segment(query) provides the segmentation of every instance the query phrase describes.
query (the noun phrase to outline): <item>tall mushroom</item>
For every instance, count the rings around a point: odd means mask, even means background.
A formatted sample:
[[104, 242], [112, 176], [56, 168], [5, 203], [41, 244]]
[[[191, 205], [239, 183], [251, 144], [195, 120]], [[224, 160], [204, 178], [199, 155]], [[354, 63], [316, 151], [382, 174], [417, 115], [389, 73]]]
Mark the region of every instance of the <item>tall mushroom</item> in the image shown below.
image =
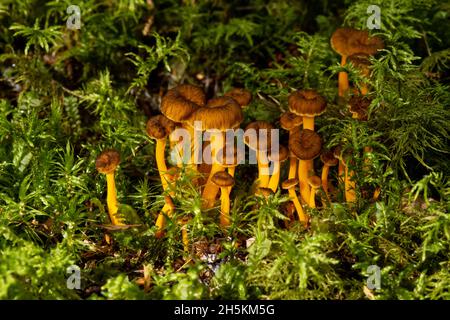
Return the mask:
[[268, 184], [268, 188], [275, 192], [277, 191], [280, 178], [281, 168], [281, 163], [285, 161], [288, 158], [289, 152], [288, 148], [280, 144], [277, 152], [270, 152], [268, 159], [274, 163], [273, 171]]
[[310, 176], [308, 179], [308, 183], [311, 188], [309, 203], [308, 203], [311, 208], [316, 208], [315, 198], [317, 190], [320, 188], [321, 184], [321, 179], [317, 176]]
[[[371, 37], [368, 32], [351, 28], [338, 28], [333, 34], [331, 38], [331, 46], [335, 52], [341, 55], [341, 68], [346, 65], [348, 56], [357, 53], [362, 53], [372, 55], [384, 47], [383, 41], [378, 37], [375, 36]], [[346, 72], [339, 72], [338, 78], [339, 90], [339, 96], [342, 97], [347, 93], [349, 87], [348, 82], [348, 76]]]
[[329, 196], [328, 187], [328, 179], [329, 171], [330, 167], [338, 165], [339, 160], [335, 157], [333, 152], [331, 150], [327, 150], [320, 155], [320, 158], [323, 163], [323, 166], [321, 176], [322, 187], [326, 196], [329, 202], [330, 201], [331, 201]]
[[224, 131], [237, 127], [243, 120], [243, 114], [241, 108], [234, 99], [227, 97], [220, 97], [209, 100], [206, 106], [198, 109], [192, 113], [188, 120], [191, 125], [197, 121], [201, 126], [201, 131], [208, 131], [213, 135], [210, 143], [211, 147], [211, 152], [212, 166], [208, 180], [203, 191], [202, 197], [205, 201], [205, 208], [211, 208], [214, 204], [215, 198], [219, 190], [219, 188], [212, 181], [212, 176], [217, 172], [222, 170], [222, 167], [217, 158], [217, 154], [224, 146]]
[[290, 198], [294, 205], [296, 209], [299, 220], [304, 226], [308, 226], [309, 217], [305, 214], [296, 194], [295, 190], [296, 184], [297, 186], [299, 182], [298, 179], [289, 179], [282, 182], [282, 189], [288, 190], [288, 191]]
[[[280, 118], [280, 126], [285, 130], [289, 131], [289, 140], [291, 140], [291, 137], [296, 134], [299, 134], [299, 129], [303, 122], [303, 118], [293, 113], [288, 111], [289, 112], [284, 112]], [[296, 177], [297, 165], [297, 159], [290, 151], [289, 156], [289, 170], [288, 179], [292, 179]]]
[[96, 162], [96, 169], [101, 173], [106, 175], [107, 185], [107, 204], [109, 216], [112, 224], [115, 225], [124, 225], [119, 216], [118, 213], [119, 206], [117, 201], [117, 197], [115, 183], [114, 173], [116, 169], [120, 162], [120, 155], [117, 150], [111, 149], [106, 149], [97, 157]]
[[[191, 137], [191, 147], [192, 149], [191, 158], [189, 162], [190, 166], [195, 170], [196, 167], [193, 163], [194, 157], [197, 153], [199, 147], [195, 138], [194, 129], [192, 126], [186, 126], [186, 121], [194, 111], [201, 107], [205, 106], [206, 98], [204, 91], [199, 87], [187, 84], [181, 84], [169, 90], [162, 99], [161, 104], [161, 112], [169, 119], [177, 123], [182, 123], [183, 127], [188, 130]], [[171, 142], [175, 142], [170, 135]], [[181, 162], [179, 161], [177, 166], [181, 166]]]
[[309, 166], [308, 161], [312, 163], [313, 159], [317, 157], [320, 153], [322, 146], [322, 140], [320, 136], [315, 132], [311, 130], [307, 129], [300, 130], [300, 134], [293, 137], [289, 144], [289, 148], [294, 155], [299, 159], [299, 173], [300, 193], [302, 198], [305, 203], [309, 203], [310, 197], [310, 189], [308, 183], [309, 170]]
[[256, 158], [258, 166], [258, 188], [264, 188], [268, 187], [270, 175], [269, 174], [269, 162], [267, 152], [271, 149], [272, 131], [275, 127], [271, 123], [264, 121], [254, 121], [247, 125], [245, 129], [244, 139], [244, 143], [248, 145], [250, 149], [254, 150], [256, 153]]
[[230, 174], [225, 171], [220, 171], [215, 173], [212, 177], [212, 182], [220, 188], [221, 196], [220, 195], [221, 202], [221, 206], [220, 225], [227, 228], [230, 224], [230, 202], [229, 193], [228, 189], [234, 185], [234, 178]]

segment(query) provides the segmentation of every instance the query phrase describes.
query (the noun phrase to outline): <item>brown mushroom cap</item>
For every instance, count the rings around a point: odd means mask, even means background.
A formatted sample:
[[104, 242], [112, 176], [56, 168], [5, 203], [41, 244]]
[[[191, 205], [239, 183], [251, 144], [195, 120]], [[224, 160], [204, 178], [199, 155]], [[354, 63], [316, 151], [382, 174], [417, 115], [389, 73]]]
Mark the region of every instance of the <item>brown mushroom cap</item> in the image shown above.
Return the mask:
[[168, 118], [176, 122], [182, 122], [186, 120], [193, 112], [199, 108], [204, 106], [206, 101], [205, 93], [201, 88], [187, 84], [183, 84], [169, 90], [166, 94], [162, 99], [161, 104], [161, 112]]
[[282, 145], [279, 145], [277, 152], [270, 152], [268, 159], [271, 161], [277, 161], [281, 162], [285, 161], [288, 157], [289, 156], [289, 152], [288, 148]]
[[282, 189], [288, 190], [295, 187], [299, 183], [298, 179], [294, 178], [290, 179], [289, 179], [282, 182]]
[[282, 128], [288, 131], [300, 126], [303, 122], [303, 118], [289, 111], [287, 111], [282, 114], [280, 118], [280, 124]]
[[[245, 129], [244, 142], [247, 145], [252, 149], [255, 150], [265, 151], [271, 148], [271, 139], [272, 129], [275, 129], [274, 125], [268, 122], [264, 121], [254, 121], [247, 125]], [[250, 139], [249, 135], [254, 132], [256, 133], [256, 139]], [[266, 134], [264, 136], [259, 134], [263, 132], [260, 130], [266, 130]]]
[[297, 115], [301, 116], [312, 117], [317, 116], [321, 114], [325, 111], [327, 105], [326, 101], [317, 91], [313, 90], [299, 90], [290, 94], [288, 100], [289, 108], [291, 112]]
[[335, 166], [338, 164], [338, 160], [334, 155], [333, 151], [329, 150], [325, 150], [327, 151], [322, 152], [320, 156], [321, 161], [325, 164], [323, 165], [331, 166]]
[[356, 117], [356, 118], [363, 121], [367, 121], [368, 119], [368, 110], [371, 103], [371, 100], [364, 96], [357, 95], [359, 96], [353, 96], [349, 99], [348, 104], [349, 109], [352, 114], [357, 116]]
[[342, 161], [342, 148], [339, 144], [338, 146], [334, 147], [333, 152], [334, 157], [337, 159]]
[[322, 147], [322, 140], [320, 136], [315, 132], [311, 130], [307, 129], [303, 129], [298, 136], [293, 137], [289, 142], [289, 148], [296, 157], [302, 160], [309, 160], [313, 159], [319, 155]]
[[364, 53], [357, 53], [350, 55], [347, 60], [347, 61], [352, 63], [356, 68], [361, 69], [367, 69], [371, 64], [369, 59], [369, 55]]
[[265, 197], [269, 197], [269, 196], [274, 194], [273, 190], [269, 188], [260, 187], [259, 189], [258, 187], [258, 193], [264, 196]]
[[234, 88], [224, 94], [224, 96], [233, 98], [241, 107], [242, 107], [248, 106], [252, 99], [252, 95], [251, 92], [242, 88]]
[[163, 115], [157, 115], [152, 117], [147, 121], [146, 128], [147, 133], [151, 138], [156, 139], [162, 139], [166, 137], [172, 132], [175, 130], [175, 126], [176, 126], [175, 122], [174, 122]]
[[369, 55], [373, 55], [380, 49], [384, 48], [384, 44], [381, 38], [374, 36], [370, 37], [368, 32], [364, 30], [359, 30], [351, 28], [338, 28], [333, 34], [331, 38], [331, 45], [334, 51], [338, 53], [342, 56], [349, 56], [356, 53], [364, 53]]
[[97, 157], [95, 164], [96, 164], [96, 168], [100, 173], [105, 174], [111, 173], [115, 171], [120, 162], [120, 156], [119, 152], [113, 149], [107, 149], [103, 151], [102, 151], [100, 155]]
[[321, 183], [321, 178], [315, 175], [308, 177], [308, 183], [311, 187], [315, 188], [319, 188], [320, 187], [322, 182]]
[[209, 100], [206, 106], [198, 109], [192, 113], [188, 119], [189, 125], [194, 125], [194, 122], [199, 121], [201, 125], [201, 130], [205, 130], [216, 129], [221, 131], [225, 131], [228, 129], [234, 128], [240, 125], [243, 120], [243, 114], [240, 106], [235, 100], [229, 97], [220, 97]]
[[229, 187], [234, 185], [234, 179], [230, 174], [225, 171], [218, 171], [220, 172], [216, 172], [212, 177], [212, 182], [215, 184], [220, 187]]

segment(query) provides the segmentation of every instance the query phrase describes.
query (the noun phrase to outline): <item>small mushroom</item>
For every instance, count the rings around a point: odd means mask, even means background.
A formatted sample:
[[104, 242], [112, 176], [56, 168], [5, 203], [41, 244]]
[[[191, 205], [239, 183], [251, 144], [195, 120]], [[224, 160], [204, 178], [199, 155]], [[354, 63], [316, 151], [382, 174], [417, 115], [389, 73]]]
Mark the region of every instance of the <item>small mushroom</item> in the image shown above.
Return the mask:
[[321, 179], [317, 176], [310, 176], [308, 179], [308, 183], [311, 188], [309, 203], [309, 206], [312, 208], [316, 208], [315, 198], [317, 190], [320, 188], [321, 184]]
[[[267, 151], [271, 149], [271, 131], [276, 128], [270, 123], [265, 121], [255, 121], [247, 125], [245, 129], [244, 139], [244, 143], [248, 145], [250, 149], [254, 150], [256, 152], [258, 168], [258, 187], [263, 188], [268, 187], [270, 177], [269, 172], [269, 161], [267, 155]], [[265, 135], [261, 134], [265, 131]]]
[[252, 95], [251, 92], [242, 88], [234, 88], [224, 94], [224, 96], [233, 98], [242, 108], [244, 108], [249, 105], [252, 99]]
[[309, 168], [312, 168], [313, 159], [317, 157], [320, 153], [322, 146], [322, 139], [316, 132], [306, 129], [301, 130], [299, 135], [294, 137], [290, 142], [289, 147], [291, 151], [299, 160], [299, 171], [298, 169], [301, 197], [305, 203], [309, 203], [310, 195], [310, 189], [308, 184]]
[[[303, 118], [293, 113], [288, 111], [289, 112], [284, 112], [280, 118], [280, 126], [285, 130], [289, 131], [289, 142], [293, 136], [299, 133], [299, 129], [303, 122]], [[296, 177], [297, 167], [297, 158], [289, 151], [289, 170], [288, 179], [292, 179]]]
[[299, 182], [298, 179], [287, 179], [289, 180], [285, 180], [282, 184], [282, 189], [287, 190], [289, 194], [290, 198], [294, 205], [300, 222], [305, 226], [307, 226], [309, 218], [308, 217], [304, 212], [296, 194], [295, 189]]
[[314, 90], [299, 90], [290, 94], [288, 100], [289, 108], [291, 112], [299, 116], [303, 116], [303, 128], [308, 129], [314, 131], [314, 117], [318, 116], [325, 112], [326, 107], [327, 103], [325, 99], [318, 92]]
[[111, 149], [106, 149], [97, 157], [96, 162], [96, 169], [101, 173], [106, 175], [107, 185], [107, 205], [110, 218], [113, 225], [124, 225], [118, 215], [118, 206], [114, 174], [115, 171], [120, 162], [120, 155], [117, 150]]
[[320, 155], [320, 158], [323, 163], [322, 173], [321, 175], [322, 187], [329, 201], [330, 201], [330, 199], [328, 189], [328, 179], [329, 171], [330, 167], [338, 165], [339, 161], [334, 155], [334, 154], [331, 150], [327, 150]]
[[230, 200], [229, 195], [228, 188], [234, 185], [234, 178], [230, 174], [225, 171], [220, 171], [215, 173], [212, 177], [212, 182], [220, 188], [221, 194], [220, 198], [221, 200], [221, 206], [220, 225], [227, 228], [230, 224]]
[[277, 152], [271, 152], [268, 157], [268, 160], [273, 162], [274, 164], [273, 172], [268, 184], [268, 188], [275, 192], [277, 191], [280, 178], [281, 167], [281, 163], [285, 161], [288, 157], [289, 153], [289, 151], [285, 146], [281, 145], [280, 144]]

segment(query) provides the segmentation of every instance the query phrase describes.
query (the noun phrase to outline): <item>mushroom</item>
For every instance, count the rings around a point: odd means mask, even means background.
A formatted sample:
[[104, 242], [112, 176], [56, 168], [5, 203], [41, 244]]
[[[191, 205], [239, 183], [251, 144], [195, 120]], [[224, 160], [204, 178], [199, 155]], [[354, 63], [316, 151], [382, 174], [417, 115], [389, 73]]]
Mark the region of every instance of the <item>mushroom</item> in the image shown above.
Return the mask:
[[267, 198], [275, 193], [274, 192], [272, 189], [268, 188], [258, 188], [258, 190], [257, 194], [261, 195], [265, 198]]
[[[368, 32], [351, 28], [338, 28], [333, 34], [331, 38], [331, 46], [335, 52], [341, 55], [341, 68], [346, 65], [348, 56], [357, 53], [362, 53], [372, 55], [384, 47], [383, 41], [378, 36], [370, 37]], [[344, 96], [348, 89], [348, 76], [346, 72], [339, 72], [338, 80], [339, 88], [338, 93], [340, 97]]]
[[[338, 171], [339, 179], [344, 182], [345, 196], [346, 202], [350, 203], [356, 201], [356, 183], [354, 180], [354, 172], [348, 168], [347, 159], [348, 161], [348, 156], [344, 155], [344, 153], [341, 147], [336, 147], [334, 151], [335, 157], [339, 159], [339, 167]], [[346, 154], [350, 153], [347, 150]]]
[[316, 192], [320, 187], [322, 182], [320, 178], [319, 177], [314, 175], [315, 176], [310, 176], [308, 179], [308, 183], [311, 188], [309, 203], [309, 206], [312, 208], [316, 208], [315, 199]]
[[252, 99], [252, 95], [251, 92], [242, 88], [234, 88], [224, 94], [224, 96], [233, 98], [242, 108], [244, 108], [249, 105]]
[[321, 175], [322, 187], [329, 201], [330, 201], [330, 199], [328, 191], [328, 179], [329, 169], [331, 166], [335, 166], [338, 165], [339, 161], [334, 155], [334, 154], [331, 150], [327, 150], [320, 155], [320, 158], [323, 163], [322, 173]]
[[[265, 121], [255, 121], [247, 125], [245, 129], [244, 139], [244, 143], [248, 145], [250, 149], [254, 150], [256, 152], [256, 156], [258, 167], [258, 188], [264, 188], [268, 187], [270, 175], [269, 174], [269, 161], [267, 157], [267, 152], [271, 147], [271, 130], [276, 128], [270, 123]], [[265, 135], [261, 134], [265, 131], [266, 133]]]
[[[186, 126], [186, 121], [194, 111], [201, 107], [205, 106], [206, 98], [204, 91], [199, 87], [187, 84], [182, 84], [170, 89], [162, 99], [161, 102], [161, 112], [169, 119], [177, 123], [182, 123], [184, 128], [188, 130], [192, 141], [194, 140], [193, 147], [191, 143], [193, 150], [191, 154], [190, 166], [195, 170], [195, 165], [193, 165], [193, 159], [199, 147], [194, 137], [194, 128], [191, 126]], [[176, 143], [170, 135], [171, 147]], [[181, 166], [181, 157], [176, 165]]]
[[168, 182], [165, 176], [167, 169], [165, 158], [166, 137], [175, 129], [175, 123], [163, 115], [158, 115], [152, 117], [147, 121], [146, 130], [149, 137], [156, 140], [156, 147], [155, 151], [157, 168], [162, 182], [163, 190], [167, 190]]
[[[348, 62], [352, 63], [356, 68], [360, 71], [364, 78], [369, 79], [370, 75], [370, 71], [369, 67], [370, 67], [369, 55], [364, 53], [355, 53], [357, 54], [353, 54], [348, 57]], [[361, 87], [361, 91], [360, 91], [362, 95], [367, 95], [368, 91], [367, 83], [363, 83]]]
[[124, 224], [119, 217], [118, 212], [118, 206], [114, 174], [115, 171], [120, 162], [120, 155], [117, 150], [111, 149], [106, 149], [97, 157], [96, 162], [96, 169], [101, 173], [106, 175], [107, 185], [107, 205], [110, 218], [113, 225], [124, 225]]
[[[280, 124], [283, 129], [289, 131], [289, 139], [290, 141], [292, 136], [299, 133], [299, 129], [303, 122], [303, 118], [293, 113], [288, 111], [289, 112], [284, 112], [280, 118]], [[297, 165], [297, 157], [293, 156], [291, 152], [289, 152], [289, 164], [290, 162], [288, 178], [291, 179], [296, 177]]]
[[277, 152], [271, 152], [268, 157], [268, 160], [273, 162], [274, 166], [273, 171], [268, 184], [268, 188], [272, 190], [274, 193], [277, 190], [280, 178], [281, 164], [281, 162], [283, 162], [287, 159], [289, 154], [289, 150], [284, 146], [280, 144]]
[[230, 174], [225, 171], [217, 171], [212, 177], [212, 182], [220, 188], [221, 194], [220, 198], [221, 200], [221, 206], [220, 225], [227, 228], [230, 224], [230, 201], [228, 189], [234, 185], [234, 178]]
[[211, 147], [212, 165], [210, 175], [203, 191], [202, 197], [205, 201], [205, 208], [211, 208], [214, 204], [215, 198], [219, 189], [212, 181], [212, 177], [217, 172], [222, 170], [222, 166], [217, 159], [217, 154], [224, 146], [224, 132], [232, 128], [238, 127], [243, 120], [243, 114], [241, 109], [237, 102], [233, 99], [228, 97], [220, 97], [209, 100], [206, 106], [198, 109], [192, 113], [188, 120], [191, 125], [198, 121], [201, 131], [208, 131], [213, 135], [212, 140], [210, 143]]
[[310, 189], [308, 184], [309, 168], [312, 167], [312, 160], [319, 155], [322, 147], [322, 140], [320, 136], [315, 132], [311, 130], [307, 129], [301, 130], [299, 135], [293, 137], [289, 144], [290, 151], [299, 159], [299, 169], [298, 171], [299, 175], [300, 191], [302, 199], [305, 203], [309, 203], [310, 195]]
[[[227, 145], [223, 148], [217, 153], [218, 161], [224, 169], [225, 167], [227, 171], [234, 179], [235, 171], [236, 167], [240, 164], [243, 159], [243, 155], [236, 150], [238, 149], [233, 147], [233, 151], [231, 154], [230, 149], [231, 149], [229, 144], [225, 144]], [[231, 191], [231, 185], [228, 189], [229, 194]]]
[[314, 117], [320, 115], [325, 112], [326, 107], [327, 103], [325, 99], [315, 90], [299, 90], [290, 94], [288, 100], [289, 108], [291, 112], [299, 116], [303, 116], [303, 129], [308, 129], [314, 131]]
[[287, 190], [289, 194], [290, 198], [294, 205], [296, 209], [299, 220], [305, 226], [307, 226], [309, 220], [307, 215], [305, 214], [296, 194], [295, 189], [296, 185], [299, 183], [298, 179], [289, 179], [282, 182], [282, 189]]

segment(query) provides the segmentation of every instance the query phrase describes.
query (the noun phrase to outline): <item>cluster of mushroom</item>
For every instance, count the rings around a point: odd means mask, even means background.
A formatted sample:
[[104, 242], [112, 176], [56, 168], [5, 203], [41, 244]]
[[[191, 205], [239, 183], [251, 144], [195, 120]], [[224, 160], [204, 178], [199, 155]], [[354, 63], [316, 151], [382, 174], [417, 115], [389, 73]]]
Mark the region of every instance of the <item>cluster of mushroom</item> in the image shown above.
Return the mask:
[[[236, 167], [244, 161], [241, 153], [237, 152], [235, 139], [226, 139], [226, 133], [238, 131], [244, 119], [242, 110], [251, 102], [252, 94], [244, 89], [235, 88], [221, 96], [207, 100], [204, 92], [201, 88], [191, 85], [183, 84], [169, 90], [161, 100], [161, 114], [151, 117], [146, 124], [147, 135], [156, 141], [155, 156], [162, 187], [165, 192], [165, 203], [156, 220], [157, 237], [163, 236], [167, 218], [173, 217], [175, 208], [174, 201], [174, 184], [181, 173], [181, 167], [203, 177], [195, 180], [202, 193], [203, 207], [208, 209], [213, 207], [220, 192], [221, 213], [220, 224], [225, 228], [230, 225], [230, 194], [233, 186]], [[289, 169], [287, 179], [281, 183], [281, 188], [287, 191], [301, 223], [308, 226], [309, 218], [303, 207], [316, 208], [316, 196], [319, 189], [323, 190], [322, 206], [331, 201], [329, 189], [333, 187], [328, 178], [331, 167], [338, 165], [338, 176], [344, 185], [346, 202], [354, 202], [356, 198], [356, 186], [349, 165], [351, 157], [339, 147], [329, 150], [322, 150], [322, 139], [315, 129], [315, 118], [325, 112], [327, 101], [316, 90], [302, 89], [291, 93], [288, 98], [289, 111], [282, 114], [279, 120], [281, 128], [289, 132], [288, 146], [281, 145], [277, 140], [272, 139], [272, 132], [277, 129], [273, 124], [265, 121], [254, 121], [247, 125], [244, 131], [244, 143], [255, 153], [258, 167], [257, 193], [267, 196], [277, 191], [280, 184], [282, 163], [289, 159]], [[367, 32], [348, 28], [340, 28], [331, 37], [331, 46], [342, 56], [341, 63], [343, 67], [349, 62], [362, 72], [363, 77], [369, 77], [369, 57], [383, 47], [383, 42], [378, 37], [370, 37]], [[114, 171], [120, 160], [119, 154], [113, 150], [105, 150], [98, 158], [96, 164], [99, 172], [106, 174], [108, 190], [107, 201], [111, 222], [116, 225], [124, 224], [119, 217], [114, 180]], [[345, 99], [353, 118], [363, 121], [367, 119], [367, 111], [370, 101], [367, 97], [368, 87], [364, 85], [360, 91], [353, 89], [353, 95], [349, 97], [348, 75], [344, 72], [339, 72], [339, 96]], [[316, 158], [320, 158], [323, 164], [320, 176], [316, 175], [317, 168], [313, 165]], [[166, 159], [167, 148], [175, 161], [174, 166], [168, 166]], [[186, 249], [188, 245], [186, 228], [182, 227], [183, 241]], [[205, 143], [198, 136], [204, 137], [207, 133], [210, 142]], [[185, 218], [178, 222], [184, 225], [189, 221]], [[205, 156], [210, 159], [209, 163], [205, 161]]]

